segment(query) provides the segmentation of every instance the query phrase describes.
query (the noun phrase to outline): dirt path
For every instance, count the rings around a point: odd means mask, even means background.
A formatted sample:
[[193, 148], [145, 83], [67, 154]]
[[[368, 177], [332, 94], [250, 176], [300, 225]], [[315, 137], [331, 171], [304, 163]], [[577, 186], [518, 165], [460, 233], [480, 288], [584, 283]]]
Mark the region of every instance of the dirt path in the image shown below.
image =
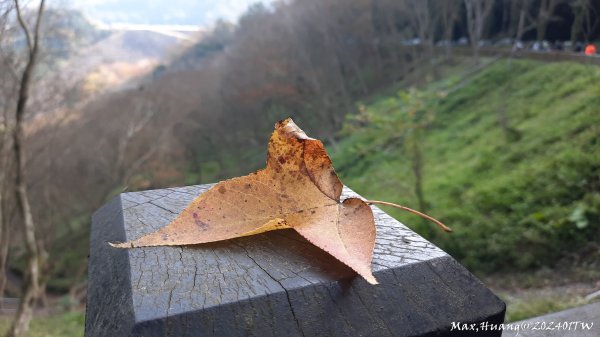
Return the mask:
[[481, 277], [485, 284], [507, 303], [507, 321], [516, 321], [591, 303], [600, 302], [600, 252], [600, 248], [593, 249], [578, 257], [561, 261], [553, 268], [544, 268], [533, 272], [493, 275]]

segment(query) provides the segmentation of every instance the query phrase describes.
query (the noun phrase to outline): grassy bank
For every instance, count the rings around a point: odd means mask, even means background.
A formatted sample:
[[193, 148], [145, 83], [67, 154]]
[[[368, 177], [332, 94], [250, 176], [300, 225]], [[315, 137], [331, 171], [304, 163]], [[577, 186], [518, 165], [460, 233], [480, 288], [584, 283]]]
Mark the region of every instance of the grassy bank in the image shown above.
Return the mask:
[[565, 256], [597, 252], [598, 246], [594, 239], [600, 236], [600, 84], [600, 68], [572, 63], [547, 64], [528, 61], [500, 61], [465, 80], [455, 76], [421, 90], [378, 98], [364, 106], [361, 115], [349, 120], [343, 133], [345, 137], [331, 157], [345, 183], [366, 197], [391, 201], [417, 208], [420, 202], [415, 191], [414, 144], [418, 144], [422, 159], [422, 203], [427, 212], [450, 225], [456, 231], [449, 235], [433, 230], [430, 224], [396, 209], [385, 209], [421, 234], [429, 238], [480, 275], [496, 271], [518, 271], [552, 265]]
[[[29, 337], [83, 337], [84, 316], [84, 312], [72, 312], [63, 314], [55, 315], [44, 317], [36, 317], [32, 320], [29, 331], [27, 335]], [[10, 327], [13, 317], [5, 316], [0, 316], [0, 336], [3, 336]]]

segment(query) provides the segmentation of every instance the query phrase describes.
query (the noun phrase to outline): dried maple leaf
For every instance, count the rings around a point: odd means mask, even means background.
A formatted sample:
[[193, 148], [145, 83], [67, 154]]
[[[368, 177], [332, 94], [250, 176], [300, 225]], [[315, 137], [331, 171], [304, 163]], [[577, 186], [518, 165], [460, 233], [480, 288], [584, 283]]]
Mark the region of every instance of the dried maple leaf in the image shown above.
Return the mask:
[[[292, 228], [309, 241], [327, 252], [354, 270], [372, 284], [378, 284], [371, 271], [371, 263], [376, 233], [372, 211], [366, 202], [357, 198], [349, 198], [340, 203], [340, 197], [343, 185], [337, 176], [321, 141], [310, 138], [289, 118], [277, 123], [269, 142], [267, 164], [265, 168], [249, 175], [220, 182], [194, 200], [167, 226], [133, 241], [110, 245], [121, 248], [174, 245], [188, 245], [206, 243], [257, 234], [276, 229]], [[369, 203], [387, 203], [374, 201]]]

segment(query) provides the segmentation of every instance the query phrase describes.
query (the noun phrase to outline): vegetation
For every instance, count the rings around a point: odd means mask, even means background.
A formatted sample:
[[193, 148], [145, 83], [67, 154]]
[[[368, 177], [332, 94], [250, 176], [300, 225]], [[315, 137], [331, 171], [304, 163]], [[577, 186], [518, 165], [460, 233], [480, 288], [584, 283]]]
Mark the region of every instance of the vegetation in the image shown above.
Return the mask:
[[506, 321], [513, 322], [550, 313], [565, 310], [580, 305], [586, 304], [587, 303], [580, 298], [567, 297], [563, 296], [551, 295], [547, 297], [542, 297], [522, 299], [518, 299], [513, 303], [507, 307]]
[[[485, 273], [500, 270], [518, 270], [551, 265], [562, 257], [597, 244], [589, 240], [600, 235], [600, 157], [591, 154], [599, 153], [600, 115], [596, 112], [600, 104], [600, 89], [596, 84], [600, 68], [568, 63], [546, 64], [522, 61], [503, 62], [493, 65], [465, 83], [456, 84], [459, 79], [455, 77], [408, 95], [428, 95], [436, 98], [419, 106], [407, 105], [404, 94], [376, 99], [365, 106], [359, 115], [349, 118], [343, 133], [346, 137], [332, 157], [346, 184], [370, 198], [391, 200], [409, 206], [419, 206], [412, 156], [403, 144], [409, 135], [403, 130], [408, 114], [427, 109], [435, 117], [431, 125], [423, 128], [420, 136], [423, 156], [422, 189], [428, 212], [456, 230], [452, 235], [438, 235], [419, 219], [395, 209], [386, 210], [435, 242], [473, 270]], [[499, 111], [505, 111], [512, 133], [504, 134], [499, 122]]]
[[[28, 337], [83, 337], [84, 313], [82, 312], [69, 312], [71, 313], [60, 314], [43, 317], [37, 317], [32, 320], [27, 336]], [[0, 317], [0, 335], [3, 335], [8, 329], [13, 318], [5, 317]]]
[[585, 298], [597, 289], [597, 281], [600, 276], [600, 257], [595, 251], [590, 251], [587, 255], [574, 255], [569, 258], [563, 259], [556, 265], [551, 268], [544, 267], [531, 272], [523, 273], [511, 273], [501, 272], [488, 275], [483, 277], [483, 281], [507, 304], [506, 321], [516, 321], [587, 304], [591, 302], [600, 301], [600, 298]]

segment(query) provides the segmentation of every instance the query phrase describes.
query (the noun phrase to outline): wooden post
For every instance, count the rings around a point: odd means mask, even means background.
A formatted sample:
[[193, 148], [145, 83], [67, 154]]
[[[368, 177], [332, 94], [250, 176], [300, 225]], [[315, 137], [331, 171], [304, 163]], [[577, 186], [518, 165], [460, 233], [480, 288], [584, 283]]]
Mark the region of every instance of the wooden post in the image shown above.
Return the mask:
[[[452, 323], [503, 323], [506, 305], [450, 256], [377, 208], [372, 205], [378, 230], [372, 269], [380, 284], [373, 286], [354, 274], [352, 270], [308, 242], [291, 230], [283, 230], [216, 243], [184, 247], [158, 247], [124, 250], [110, 247], [106, 241], [123, 241], [136, 238], [166, 225], [198, 194], [209, 189], [211, 184], [122, 194], [95, 212], [93, 217], [85, 337], [156, 336], [382, 336], [465, 335], [465, 331], [452, 330]], [[488, 332], [475, 335], [501, 336], [501, 331]], [[345, 188], [344, 197], [357, 194]]]

